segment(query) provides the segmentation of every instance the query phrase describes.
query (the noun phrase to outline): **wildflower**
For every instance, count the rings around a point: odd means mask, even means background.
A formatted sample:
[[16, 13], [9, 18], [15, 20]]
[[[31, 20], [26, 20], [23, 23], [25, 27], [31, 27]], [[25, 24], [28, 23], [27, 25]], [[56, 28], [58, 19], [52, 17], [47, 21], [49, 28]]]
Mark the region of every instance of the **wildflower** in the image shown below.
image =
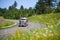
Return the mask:
[[46, 33], [50, 30], [46, 29]]
[[35, 33], [35, 31], [32, 32]]
[[42, 35], [45, 37], [47, 37], [47, 35], [43, 33]]
[[38, 31], [35, 36], [38, 38], [40, 37]]
[[35, 37], [39, 38], [41, 36], [38, 35]]
[[53, 32], [51, 30], [48, 32]]
[[42, 32], [39, 33], [42, 34]]
[[48, 32], [49, 31], [46, 31], [46, 35]]
[[49, 29], [47, 28], [43, 28], [47, 30]]
[[35, 34], [38, 35], [38, 32]]
[[51, 25], [51, 28], [53, 28], [53, 25]]
[[49, 36], [53, 36], [53, 34], [49, 34]]

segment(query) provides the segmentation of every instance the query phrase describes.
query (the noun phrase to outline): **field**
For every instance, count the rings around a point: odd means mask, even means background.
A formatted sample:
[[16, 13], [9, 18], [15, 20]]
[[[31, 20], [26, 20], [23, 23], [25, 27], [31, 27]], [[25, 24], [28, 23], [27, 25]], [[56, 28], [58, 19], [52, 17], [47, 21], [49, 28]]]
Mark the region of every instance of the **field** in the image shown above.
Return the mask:
[[29, 21], [34, 22], [45, 24], [46, 24], [46, 27], [41, 29], [41, 28], [36, 29], [32, 29], [29, 31], [17, 30], [12, 33], [15, 35], [10, 35], [10, 33], [8, 33], [6, 37], [5, 35], [1, 40], [60, 40], [60, 20], [59, 22], [60, 16], [59, 17], [60, 13], [55, 13], [57, 14], [50, 13], [52, 14], [45, 14], [39, 15], [35, 15], [31, 17], [29, 17]]
[[45, 14], [39, 15], [35, 15], [31, 17], [29, 17], [29, 21], [34, 22], [45, 24], [51, 25], [55, 25], [59, 22], [57, 21], [60, 20], [60, 13], [54, 13], [56, 14], [50, 13], [52, 14]]

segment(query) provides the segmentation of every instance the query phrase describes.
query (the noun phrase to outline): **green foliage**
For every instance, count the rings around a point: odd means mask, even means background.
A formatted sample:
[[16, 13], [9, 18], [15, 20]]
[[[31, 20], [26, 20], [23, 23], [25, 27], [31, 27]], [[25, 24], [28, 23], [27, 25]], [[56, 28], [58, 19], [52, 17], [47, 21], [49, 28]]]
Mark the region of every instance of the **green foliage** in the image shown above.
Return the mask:
[[16, 0], [12, 6], [9, 6], [9, 10], [14, 9], [17, 7], [17, 3]]
[[12, 6], [14, 8], [16, 8], [17, 7], [17, 3], [16, 0]]
[[3, 18], [12, 19], [19, 19], [21, 17], [27, 17], [31, 16], [35, 14], [35, 12], [31, 7], [28, 9], [27, 9], [22, 6], [21, 7], [19, 10], [15, 8], [11, 8], [13, 7], [11, 6], [10, 5], [9, 10], [6, 11], [3, 16], [5, 17]]
[[29, 17], [29, 21], [34, 22], [38, 22], [39, 23], [52, 25], [56, 25], [57, 23], [58, 18], [60, 18], [60, 13], [55, 14], [51, 13], [52, 14], [47, 14], [37, 15]]
[[51, 8], [53, 5], [52, 1], [53, 2], [55, 1], [53, 0], [38, 0], [37, 4], [36, 2], [35, 11], [39, 14], [50, 13], [52, 12], [52, 8]]
[[18, 19], [19, 18], [19, 14], [17, 9], [14, 9], [6, 11], [6, 13], [4, 13], [4, 18], [13, 19]]
[[6, 8], [2, 8], [4, 9], [0, 8], [0, 16], [3, 16], [6, 11]]
[[6, 27], [14, 24], [15, 23], [8, 21], [4, 22], [6, 23], [1, 22], [0, 25], [0, 29], [8, 28]]
[[57, 8], [55, 10], [56, 13], [60, 13], [60, 3], [59, 1]]
[[3, 25], [4, 26], [6, 25], [4, 23], [0, 23], [0, 29]]
[[31, 6], [28, 10], [28, 16], [31, 16], [35, 14], [35, 12], [32, 8]]

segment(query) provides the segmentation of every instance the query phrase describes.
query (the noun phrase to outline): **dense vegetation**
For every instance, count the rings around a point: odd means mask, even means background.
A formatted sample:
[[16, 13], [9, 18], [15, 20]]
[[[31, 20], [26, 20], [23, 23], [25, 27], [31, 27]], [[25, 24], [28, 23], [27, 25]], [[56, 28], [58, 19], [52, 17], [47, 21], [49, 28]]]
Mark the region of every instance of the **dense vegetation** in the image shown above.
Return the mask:
[[[13, 5], [12, 3], [11, 7], [10, 5], [8, 9], [4, 8], [0, 8], [0, 16], [4, 16], [5, 18], [12, 19], [19, 19], [21, 17], [29, 17], [36, 14], [36, 15], [40, 14], [38, 15], [43, 14], [55, 13], [59, 13], [60, 11], [60, 3], [59, 1], [56, 5], [56, 0], [38, 0], [38, 1], [33, 9], [32, 7], [28, 8], [28, 9], [23, 7], [23, 5], [21, 5], [20, 9], [15, 8], [17, 7], [17, 2], [15, 1]], [[7, 18], [7, 16], [8, 16], [8, 17]]]
[[50, 14], [48, 14], [36, 15], [29, 17], [29, 21], [34, 22], [45, 24], [52, 25], [56, 24], [54, 25], [56, 25], [58, 20], [60, 20], [60, 13], [55, 13], [57, 14], [52, 13]]

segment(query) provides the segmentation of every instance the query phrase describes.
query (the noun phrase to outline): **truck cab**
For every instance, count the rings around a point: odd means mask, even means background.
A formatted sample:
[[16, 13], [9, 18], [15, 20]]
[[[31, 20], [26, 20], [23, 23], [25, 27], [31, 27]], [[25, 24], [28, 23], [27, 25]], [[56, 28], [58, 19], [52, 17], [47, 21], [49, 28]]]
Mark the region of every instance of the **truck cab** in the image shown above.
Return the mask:
[[26, 27], [28, 24], [28, 18], [24, 17], [23, 17], [19, 19], [19, 27], [23, 27], [22, 26]]

